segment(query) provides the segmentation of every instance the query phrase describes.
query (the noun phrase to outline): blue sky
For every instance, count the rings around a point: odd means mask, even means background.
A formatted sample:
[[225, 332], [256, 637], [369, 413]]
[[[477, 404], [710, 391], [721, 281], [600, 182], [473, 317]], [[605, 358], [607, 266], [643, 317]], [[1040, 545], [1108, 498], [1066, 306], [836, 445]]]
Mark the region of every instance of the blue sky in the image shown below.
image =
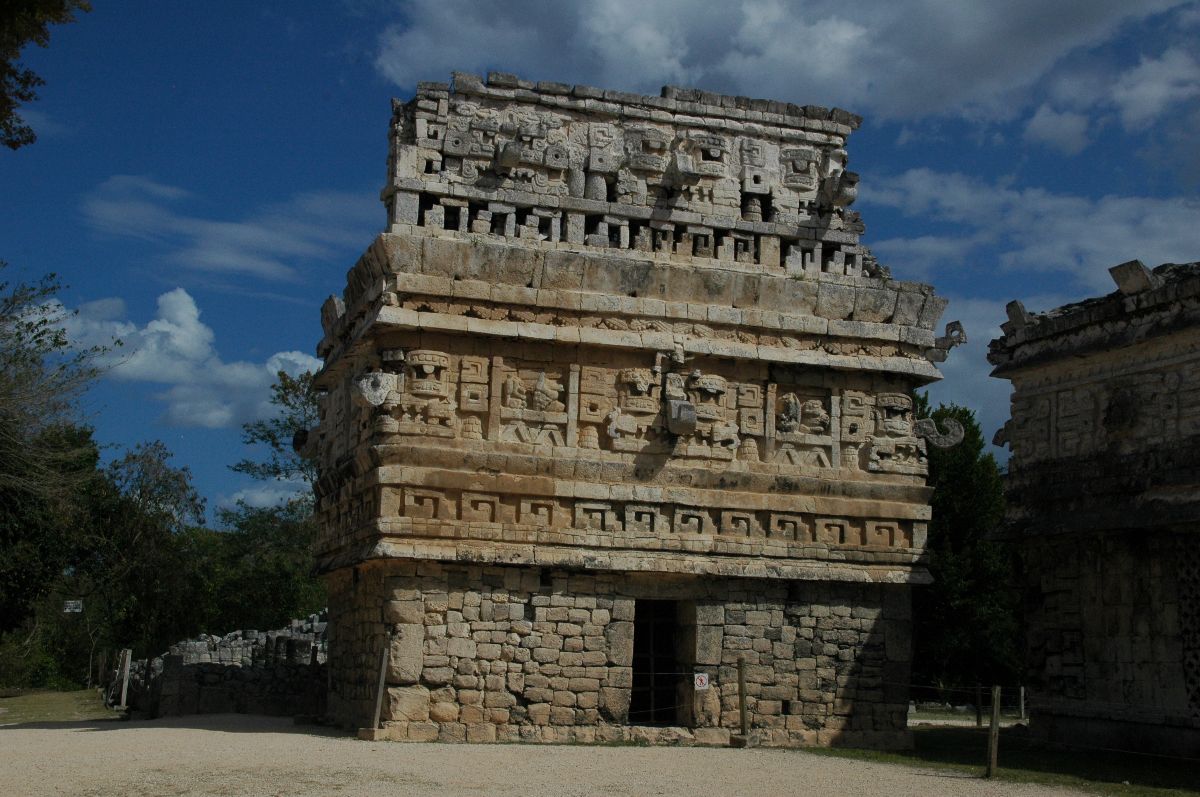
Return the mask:
[[69, 285], [62, 302], [79, 312], [69, 330], [82, 343], [125, 340], [85, 405], [100, 440], [115, 447], [161, 438], [190, 469], [211, 507], [239, 498], [262, 503], [287, 492], [288, 485], [255, 485], [226, 469], [244, 454], [239, 425], [264, 415], [273, 372], [312, 366], [322, 300], [343, 287], [345, 273], [385, 221], [377, 196], [384, 180], [390, 97], [408, 97], [418, 80], [447, 80], [451, 71], [507, 70], [528, 77], [655, 93], [666, 83], [803, 103], [841, 106], [866, 117], [849, 148], [869, 244], [897, 278], [930, 282], [953, 301], [944, 319], [962, 319], [971, 341], [953, 352], [933, 397], [976, 407], [988, 436], [1007, 416], [1008, 384], [989, 379], [984, 355], [1008, 300], [1018, 297], [1035, 311], [1113, 289], [1106, 268], [1134, 257], [1148, 263], [1200, 261], [1200, 2], [962, 2], [955, 0], [830, 2], [633, 0], [468, 2], [464, 0], [318, 3], [100, 3], [74, 24], [53, 29], [49, 49], [26, 49], [22, 60], [47, 80], [39, 101], [23, 109], [40, 136], [34, 146], [0, 153], [0, 259], [10, 262], [10, 279], [57, 271]]

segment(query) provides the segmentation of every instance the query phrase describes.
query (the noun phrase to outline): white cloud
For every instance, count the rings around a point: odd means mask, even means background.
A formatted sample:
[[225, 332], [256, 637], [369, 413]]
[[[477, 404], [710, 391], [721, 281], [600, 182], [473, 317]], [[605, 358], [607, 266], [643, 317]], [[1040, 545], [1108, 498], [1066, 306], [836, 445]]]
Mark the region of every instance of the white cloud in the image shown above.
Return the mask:
[[875, 242], [872, 247], [875, 254], [882, 257], [887, 266], [906, 279], [930, 280], [940, 266], [962, 264], [979, 241], [972, 238], [958, 238], [923, 235], [912, 238], [893, 238]]
[[1026, 124], [1023, 137], [1026, 141], [1046, 144], [1066, 155], [1075, 155], [1082, 151], [1089, 143], [1088, 135], [1089, 121], [1086, 115], [1070, 111], [1057, 112], [1043, 103]]
[[588, 3], [555, 3], [544, 0], [513, 0], [499, 5], [459, 0], [409, 0], [401, 4], [403, 22], [388, 26], [379, 37], [376, 64], [382, 74], [405, 88], [420, 80], [444, 80], [451, 69], [482, 71], [495, 67], [531, 78], [580, 82], [650, 92], [666, 81], [698, 85], [718, 91], [764, 96], [802, 103], [834, 104], [881, 117], [909, 119], [965, 112], [980, 118], [1009, 118], [1019, 111], [1029, 90], [1071, 54], [1108, 41], [1121, 25], [1184, 4], [1177, 0], [1148, 0], [1134, 5], [1120, 0], [1077, 0], [1046, 5], [1042, 0], [1010, 0], [1004, 3], [964, 3], [953, 0], [862, 0], [853, 4], [832, 0], [744, 0], [736, 5], [725, 0], [598, 0]]
[[124, 303], [119, 299], [106, 299], [81, 305], [75, 315], [66, 317], [64, 324], [73, 343], [84, 346], [109, 344], [116, 337], [124, 343], [100, 357], [107, 379], [162, 384], [167, 388], [156, 396], [166, 404], [165, 420], [173, 425], [212, 428], [235, 427], [252, 420], [270, 416], [269, 389], [280, 369], [292, 374], [320, 368], [320, 360], [297, 351], [278, 352], [259, 364], [245, 361], [224, 362], [214, 347], [214, 331], [201, 320], [201, 313], [192, 296], [180, 287], [158, 297], [157, 314], [142, 327], [124, 318]]
[[1195, 57], [1179, 48], [1170, 48], [1157, 58], [1143, 58], [1139, 65], [1122, 74], [1113, 88], [1112, 97], [1126, 129], [1137, 130], [1147, 127], [1172, 106], [1200, 96], [1200, 66]]
[[[1055, 273], [1075, 278], [1083, 287], [1105, 293], [1114, 290], [1106, 268], [1135, 257], [1153, 266], [1163, 262], [1191, 262], [1200, 257], [1200, 200], [1178, 197], [1160, 198], [1110, 195], [1096, 198], [1054, 193], [1038, 188], [1016, 188], [1000, 183], [990, 183], [958, 173], [941, 173], [926, 169], [914, 169], [890, 179], [879, 180], [864, 189], [860, 202], [896, 208], [905, 215], [953, 227], [955, 234], [883, 241], [873, 246], [885, 265], [894, 254], [900, 263], [926, 274], [962, 270], [962, 262], [934, 260], [940, 252], [961, 253], [961, 259], [978, 261], [980, 266], [1039, 273]], [[906, 275], [902, 268], [892, 268], [900, 278]]]
[[255, 508], [266, 508], [284, 505], [310, 491], [308, 483], [297, 481], [272, 481], [249, 486], [239, 490], [228, 496], [222, 496], [218, 503], [221, 508], [232, 509], [240, 502]]
[[29, 108], [20, 108], [17, 113], [25, 123], [33, 129], [39, 140], [47, 138], [56, 138], [65, 136], [71, 133], [71, 128], [43, 111]]
[[249, 486], [235, 492], [229, 496], [221, 496], [216, 504], [223, 509], [234, 509], [240, 502], [256, 509], [265, 509], [271, 507], [279, 507], [311, 491], [309, 486], [301, 481], [268, 481], [268, 483]]
[[244, 219], [232, 221], [203, 218], [180, 209], [185, 199], [191, 209], [200, 204], [190, 192], [141, 175], [113, 175], [83, 200], [84, 221], [95, 231], [114, 236], [134, 238], [164, 246], [166, 259], [174, 265], [205, 272], [241, 274], [276, 280], [294, 279], [298, 262], [336, 259], [343, 249], [361, 246], [364, 231], [379, 227], [383, 214], [376, 201], [367, 194], [330, 191], [299, 193], [283, 203], [266, 206]]

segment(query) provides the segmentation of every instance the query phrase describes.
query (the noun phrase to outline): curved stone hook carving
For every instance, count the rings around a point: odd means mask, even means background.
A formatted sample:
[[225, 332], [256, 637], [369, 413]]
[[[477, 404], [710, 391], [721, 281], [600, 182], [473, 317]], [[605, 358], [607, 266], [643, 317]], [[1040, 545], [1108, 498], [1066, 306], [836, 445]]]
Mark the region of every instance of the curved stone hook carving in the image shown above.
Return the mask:
[[943, 335], [936, 338], [934, 347], [926, 350], [926, 358], [933, 362], [945, 362], [950, 350], [967, 342], [967, 335], [961, 322], [956, 320], [947, 323]]
[[914, 429], [917, 436], [925, 438], [932, 445], [939, 448], [951, 447], [961, 442], [964, 438], [964, 429], [958, 421], [952, 418], [946, 418], [942, 420], [946, 430], [942, 432], [937, 427], [935, 420], [930, 418], [923, 418], [916, 421]]
[[374, 407], [378, 407], [382, 405], [391, 391], [396, 389], [397, 375], [386, 372], [369, 372], [355, 379], [352, 396], [355, 401], [361, 404]]

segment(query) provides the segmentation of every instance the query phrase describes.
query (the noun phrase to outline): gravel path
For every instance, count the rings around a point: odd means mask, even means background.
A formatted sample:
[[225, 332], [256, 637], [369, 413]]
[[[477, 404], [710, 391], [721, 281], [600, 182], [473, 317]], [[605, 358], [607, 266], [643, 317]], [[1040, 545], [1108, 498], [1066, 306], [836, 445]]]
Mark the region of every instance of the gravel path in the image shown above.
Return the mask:
[[572, 797], [576, 795], [669, 795], [712, 797], [818, 794], [938, 797], [945, 795], [1076, 795], [1071, 791], [987, 781], [956, 774], [813, 755], [795, 751], [677, 748], [373, 743], [292, 724], [291, 720], [237, 715], [210, 715], [144, 722], [84, 722], [0, 727], [0, 793], [15, 795], [313, 795], [447, 795], [496, 795], [506, 797]]

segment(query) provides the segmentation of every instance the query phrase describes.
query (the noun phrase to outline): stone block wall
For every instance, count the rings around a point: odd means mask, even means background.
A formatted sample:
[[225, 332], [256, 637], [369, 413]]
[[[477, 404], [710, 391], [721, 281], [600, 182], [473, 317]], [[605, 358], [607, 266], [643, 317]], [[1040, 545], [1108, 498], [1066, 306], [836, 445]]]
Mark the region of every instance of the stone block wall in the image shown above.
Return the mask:
[[210, 713], [238, 713], [289, 716], [303, 715], [316, 716], [324, 714], [327, 683], [325, 639], [326, 623], [323, 616], [314, 615], [304, 620], [295, 620], [289, 628], [268, 632], [238, 631], [219, 637], [208, 635], [174, 644], [164, 656], [132, 662], [128, 703], [133, 710], [152, 716], [174, 716]]
[[[349, 726], [369, 726], [375, 699], [373, 679], [339, 680], [337, 673], [378, 673], [384, 646], [389, 648], [381, 738], [421, 741], [646, 741], [725, 744], [738, 729], [737, 660], [746, 660], [747, 703], [753, 737], [764, 745], [847, 744], [894, 747], [907, 745], [906, 717], [911, 619], [908, 586], [817, 582], [766, 583], [748, 579], [703, 579], [687, 576], [571, 572], [524, 567], [392, 562], [386, 567], [367, 563], [359, 567], [357, 579], [337, 574], [329, 578], [334, 680], [329, 700], [330, 715]], [[647, 599], [676, 602], [675, 658], [678, 663], [675, 722], [654, 727], [630, 712], [638, 602]], [[708, 691], [694, 691], [692, 673], [705, 671], [712, 681]]]
[[1071, 536], [1031, 541], [1024, 546], [1026, 604], [1036, 608], [1028, 613], [1027, 664], [1033, 676], [1031, 731], [1035, 738], [1114, 749], [1141, 749], [1184, 755], [1200, 753], [1200, 557], [1191, 534], [1183, 532], [1144, 535], [1110, 530], [1083, 538]]
[[[744, 663], [752, 731], [764, 744], [905, 744], [910, 586], [926, 583], [927, 445], [952, 445], [962, 431], [913, 418], [913, 390], [941, 377], [936, 366], [965, 336], [956, 322], [935, 333], [946, 302], [929, 286], [895, 280], [860, 241], [865, 223], [851, 210], [859, 178], [847, 169], [846, 141], [859, 119], [843, 111], [669, 88], [654, 97], [492, 75], [456, 74], [451, 84], [421, 83], [411, 101], [394, 103], [384, 201], [387, 225], [321, 308], [320, 425], [297, 436], [298, 450], [316, 463], [317, 566], [331, 594], [330, 716], [342, 723], [393, 739], [725, 742], [738, 724], [736, 672]], [[381, 668], [388, 690], [382, 728], [372, 726]], [[707, 691], [690, 686], [699, 668], [713, 679]]]
[[1151, 270], [1137, 260], [1110, 268], [1117, 291], [1041, 313], [1029, 313], [1017, 302], [1010, 303], [1003, 336], [991, 343], [989, 358], [997, 375], [1013, 382], [1012, 417], [995, 439], [1013, 447], [1005, 486], [1008, 504], [1005, 536], [1017, 544], [1024, 569], [1031, 732], [1042, 739], [1065, 744], [1200, 757], [1200, 491], [1200, 263], [1163, 265]]

